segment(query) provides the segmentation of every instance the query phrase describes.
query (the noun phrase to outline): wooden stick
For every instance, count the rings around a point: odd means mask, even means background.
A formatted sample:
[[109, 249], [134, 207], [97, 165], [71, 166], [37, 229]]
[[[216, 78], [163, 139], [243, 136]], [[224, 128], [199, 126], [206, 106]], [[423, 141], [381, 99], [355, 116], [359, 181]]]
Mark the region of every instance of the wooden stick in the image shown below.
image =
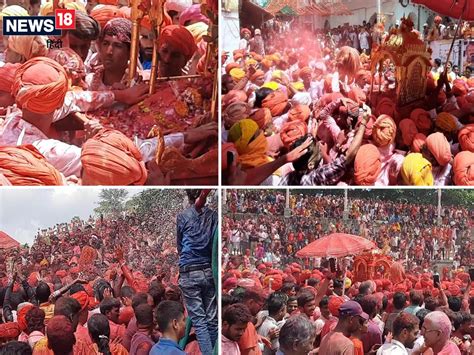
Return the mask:
[[184, 75], [178, 76], [160, 77], [156, 78], [157, 81], [169, 81], [183, 79], [189, 79], [203, 77], [199, 74], [194, 74], [192, 75]]

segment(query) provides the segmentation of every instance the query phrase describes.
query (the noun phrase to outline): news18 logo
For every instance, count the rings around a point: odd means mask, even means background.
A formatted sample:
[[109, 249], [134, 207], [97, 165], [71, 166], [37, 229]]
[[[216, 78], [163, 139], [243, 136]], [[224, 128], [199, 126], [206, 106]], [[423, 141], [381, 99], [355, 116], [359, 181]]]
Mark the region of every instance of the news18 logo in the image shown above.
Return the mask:
[[76, 21], [75, 10], [65, 9], [55, 9], [55, 16], [7, 16], [3, 17], [3, 36], [16, 35], [34, 35], [57, 36], [61, 35], [61, 30], [72, 30], [76, 28], [75, 19]]

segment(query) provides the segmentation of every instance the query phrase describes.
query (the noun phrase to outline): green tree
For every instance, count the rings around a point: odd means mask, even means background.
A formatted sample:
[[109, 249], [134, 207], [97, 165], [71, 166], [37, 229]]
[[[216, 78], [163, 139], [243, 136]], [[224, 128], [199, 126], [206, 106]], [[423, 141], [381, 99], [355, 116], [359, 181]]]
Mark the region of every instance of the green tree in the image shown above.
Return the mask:
[[160, 205], [164, 208], [170, 208], [170, 207], [180, 203], [184, 197], [184, 190], [156, 189], [146, 189], [135, 195], [130, 199], [126, 202], [125, 207], [127, 211], [131, 211], [135, 212], [139, 216], [145, 214], [149, 211], [151, 206]]
[[94, 209], [95, 214], [112, 215], [116, 215], [124, 211], [125, 207], [125, 202], [129, 193], [124, 189], [102, 189], [99, 195], [99, 200], [96, 204], [99, 206]]

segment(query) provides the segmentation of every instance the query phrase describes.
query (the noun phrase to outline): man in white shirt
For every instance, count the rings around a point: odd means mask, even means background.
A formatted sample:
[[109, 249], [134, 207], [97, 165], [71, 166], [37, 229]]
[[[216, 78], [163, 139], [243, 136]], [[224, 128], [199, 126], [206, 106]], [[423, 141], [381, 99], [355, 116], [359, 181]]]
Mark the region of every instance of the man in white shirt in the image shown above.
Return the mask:
[[411, 349], [420, 332], [419, 327], [419, 321], [417, 317], [408, 313], [403, 312], [398, 315], [393, 324], [393, 338], [391, 342], [383, 344], [378, 350], [376, 354], [379, 355], [407, 355], [409, 354], [407, 349]]
[[246, 28], [242, 28], [241, 33], [241, 39], [239, 43], [239, 49], [244, 49], [242, 50], [248, 51], [249, 47], [249, 40], [251, 36], [251, 32], [250, 30]]
[[257, 333], [266, 338], [271, 342], [272, 348], [265, 347], [263, 354], [266, 355], [270, 355], [275, 354], [275, 352], [279, 350], [279, 343], [278, 338], [280, 329], [284, 323], [283, 319], [286, 314], [286, 299], [283, 294], [279, 293], [272, 293], [269, 297], [267, 301], [268, 307], [268, 315], [264, 318], [263, 322], [259, 328], [258, 326]]

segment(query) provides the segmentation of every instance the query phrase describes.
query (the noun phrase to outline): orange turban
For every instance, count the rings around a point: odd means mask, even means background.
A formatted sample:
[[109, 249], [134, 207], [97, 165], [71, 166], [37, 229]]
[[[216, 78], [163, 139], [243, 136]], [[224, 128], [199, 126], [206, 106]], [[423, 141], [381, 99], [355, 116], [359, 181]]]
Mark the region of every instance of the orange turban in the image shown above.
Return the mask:
[[250, 80], [253, 82], [259, 79], [264, 78], [265, 74], [262, 70], [256, 70], [254, 74], [252, 76], [251, 74]]
[[454, 175], [453, 180], [456, 185], [469, 186], [474, 186], [474, 153], [469, 151], [462, 151], [455, 156], [453, 166], [453, 171]]
[[90, 15], [93, 18], [99, 23], [101, 29], [104, 28], [108, 21], [115, 18], [124, 18], [126, 17], [124, 12], [120, 10], [117, 6], [111, 5], [105, 5], [101, 4], [97, 5], [91, 10]]
[[231, 104], [235, 102], [246, 102], [247, 100], [247, 96], [245, 92], [241, 90], [232, 90], [223, 96], [222, 100], [222, 104], [223, 108], [224, 108]]
[[177, 25], [170, 25], [163, 28], [160, 39], [160, 45], [167, 43], [171, 44], [175, 48], [181, 52], [186, 58], [187, 61], [193, 56], [197, 49], [194, 39], [193, 35], [191, 33], [186, 27]]
[[396, 125], [392, 118], [385, 114], [381, 114], [378, 118], [374, 124], [372, 131], [372, 137], [377, 146], [383, 147], [389, 145], [394, 141], [396, 133]]
[[410, 117], [412, 119], [416, 126], [419, 132], [424, 133], [425, 135], [430, 133], [431, 131], [432, 126], [433, 122], [429, 114], [429, 112], [423, 109], [419, 108], [418, 108], [416, 109], [415, 109], [411, 112]]
[[23, 146], [13, 147], [5, 146], [0, 148], [0, 173], [4, 175], [10, 182], [13, 186], [49, 186], [64, 185], [62, 176], [43, 156], [33, 145], [25, 145]]
[[446, 112], [442, 112], [440, 113], [439, 113], [436, 119], [435, 123], [437, 127], [446, 132], [451, 132], [456, 131], [457, 128], [456, 123], [456, 118], [452, 115]]
[[426, 142], [427, 147], [435, 158], [439, 165], [446, 166], [450, 162], [451, 158], [451, 154], [450, 145], [443, 133], [438, 132], [432, 134], [427, 137]]
[[328, 308], [331, 314], [336, 317], [339, 316], [339, 309], [341, 305], [345, 302], [343, 298], [340, 296], [332, 296], [329, 298], [328, 307]]
[[40, 114], [48, 114], [63, 106], [65, 96], [69, 88], [67, 74], [64, 68], [54, 60], [44, 57], [37, 57], [29, 60], [16, 70], [15, 80], [12, 89], [12, 95], [15, 97], [17, 105], [21, 108], [27, 109], [32, 112]]
[[228, 64], [227, 64], [225, 68], [226, 73], [229, 74], [230, 74], [230, 71], [235, 68], [240, 68], [240, 65], [238, 63], [232, 62]]
[[299, 120], [300, 121], [306, 122], [309, 118], [311, 112], [309, 106], [307, 105], [297, 104], [291, 108], [288, 113], [288, 117], [289, 121]]
[[311, 76], [312, 72], [312, 69], [310, 67], [306, 66], [302, 68], [301, 69], [299, 72], [299, 76], [302, 78], [309, 76]]
[[372, 144], [365, 144], [360, 147], [355, 158], [354, 166], [355, 174], [355, 181], [357, 185], [374, 185], [377, 178], [381, 171], [382, 165], [379, 151], [377, 147]]
[[31, 36], [16, 35], [8, 37], [8, 48], [13, 51], [21, 55], [26, 61], [34, 57], [46, 56], [48, 52], [47, 43], [43, 36]]
[[272, 120], [272, 115], [270, 109], [266, 108], [260, 108], [252, 113], [250, 116], [251, 119], [255, 121], [258, 125], [260, 129], [265, 129]]
[[414, 137], [414, 138], [412, 142], [411, 149], [413, 152], [420, 153], [421, 151], [422, 146], [425, 145], [426, 141], [426, 136], [422, 133], [417, 133]]
[[17, 313], [17, 321], [19, 326], [22, 331], [25, 331], [27, 328], [26, 313], [27, 315], [28, 311], [34, 307], [34, 305], [30, 303], [24, 303], [22, 306], [21, 303], [18, 307], [19, 309]]
[[474, 88], [474, 77], [472, 77], [467, 80], [467, 84], [469, 87], [470, 88]]
[[85, 142], [82, 149], [81, 159], [83, 170], [82, 177], [84, 185], [143, 185], [147, 178], [147, 172], [141, 154], [131, 140], [119, 131], [108, 129], [104, 129]]
[[250, 108], [246, 102], [242, 102], [238, 101], [240, 102], [235, 102], [226, 107], [224, 111], [223, 116], [224, 124], [226, 129], [230, 129], [231, 126], [241, 120], [247, 118], [250, 112]]
[[267, 108], [269, 108], [273, 117], [279, 116], [284, 113], [285, 110], [287, 106], [288, 98], [287, 94], [283, 92], [279, 91], [275, 91], [266, 96], [262, 103], [262, 107]]
[[376, 107], [375, 112], [378, 116], [383, 114], [387, 115], [391, 117], [395, 117], [396, 110], [395, 105], [395, 103], [391, 99], [384, 97], [378, 103]]
[[89, 304], [89, 298], [88, 294], [84, 291], [80, 291], [71, 295], [72, 298], [76, 299], [79, 303], [81, 307], [81, 310], [83, 310], [87, 308]]
[[106, 5], [110, 5], [117, 6], [118, 4], [118, 0], [98, 0], [98, 3], [101, 4]]
[[288, 148], [297, 140], [307, 134], [307, 126], [305, 122], [301, 121], [291, 121], [293, 122], [288, 122], [284, 124], [280, 132], [280, 137], [285, 147]]
[[458, 135], [458, 139], [462, 150], [467, 151], [474, 152], [474, 124], [469, 124], [459, 131]]
[[365, 92], [364, 94], [363, 90], [356, 86], [353, 86], [349, 92], [347, 97], [354, 101], [358, 104], [363, 103], [365, 102], [367, 98]]
[[456, 79], [455, 81], [454, 79], [452, 90], [453, 95], [458, 96], [462, 96], [466, 95], [468, 91], [468, 87], [465, 81], [460, 79]]
[[399, 122], [399, 127], [401, 132], [402, 138], [404, 145], [410, 147], [412, 143], [415, 136], [418, 132], [417, 128], [414, 122], [410, 119], [404, 119]]
[[272, 61], [272, 60], [265, 58], [261, 61], [262, 68], [263, 67], [268, 69], [271, 68], [273, 64]]
[[14, 64], [10, 63], [6, 63], [3, 67], [0, 67], [0, 91], [9, 93], [10, 94], [12, 90], [11, 90], [13, 85], [17, 69], [22, 65], [18, 63]]

